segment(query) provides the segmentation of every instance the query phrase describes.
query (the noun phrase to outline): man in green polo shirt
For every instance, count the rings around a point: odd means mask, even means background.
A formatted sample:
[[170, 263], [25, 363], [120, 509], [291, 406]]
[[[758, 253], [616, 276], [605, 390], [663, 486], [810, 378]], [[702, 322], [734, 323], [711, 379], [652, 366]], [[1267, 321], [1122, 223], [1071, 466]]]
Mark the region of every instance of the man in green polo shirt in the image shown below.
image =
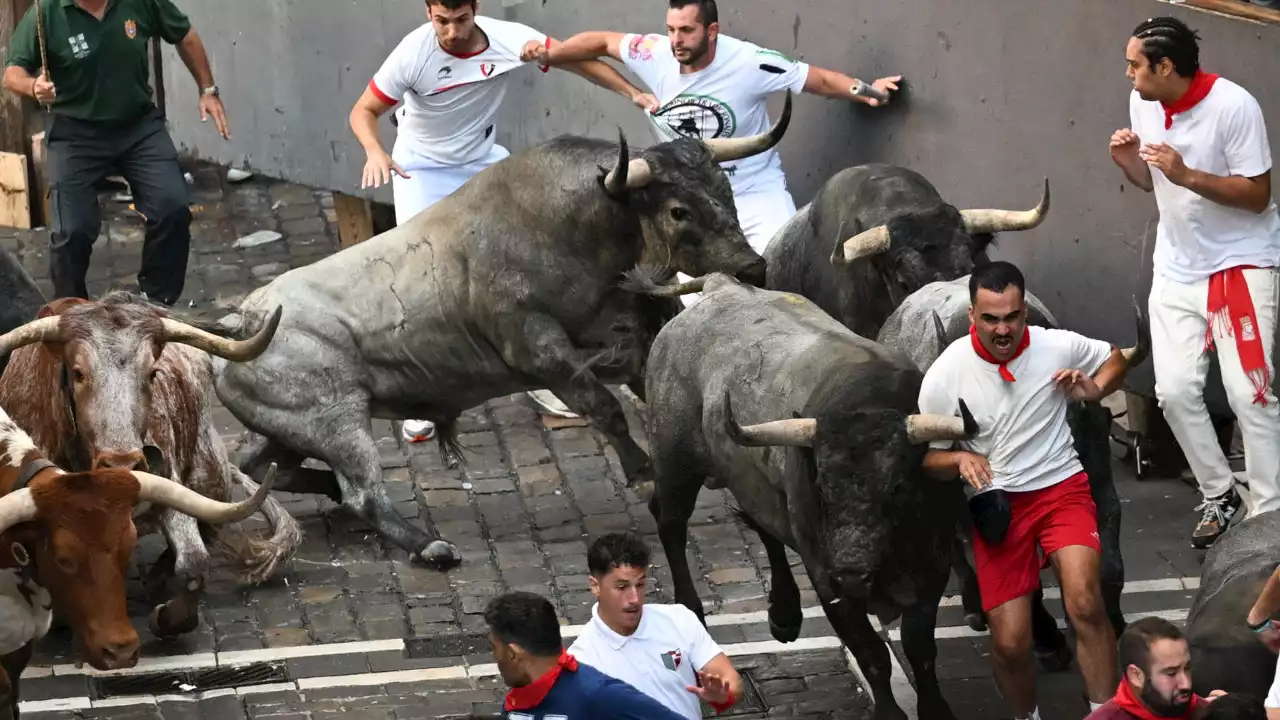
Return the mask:
[[[152, 300], [173, 306], [182, 292], [188, 258], [191, 220], [186, 183], [162, 111], [154, 105], [149, 81], [148, 40], [156, 36], [175, 46], [201, 90], [200, 107], [202, 122], [212, 116], [220, 134], [229, 139], [225, 115], [202, 42], [186, 16], [169, 0], [39, 0], [20, 21], [14, 33], [4, 75], [4, 86], [11, 92], [31, 97], [49, 108], [45, 127], [51, 189], [52, 228], [50, 268], [56, 297], [88, 297], [85, 280], [94, 243], [102, 226], [96, 187], [105, 176], [117, 171], [130, 183], [137, 209], [146, 217], [146, 232], [138, 278], [139, 290]], [[48, 68], [42, 68], [35, 14], [43, 13]]]

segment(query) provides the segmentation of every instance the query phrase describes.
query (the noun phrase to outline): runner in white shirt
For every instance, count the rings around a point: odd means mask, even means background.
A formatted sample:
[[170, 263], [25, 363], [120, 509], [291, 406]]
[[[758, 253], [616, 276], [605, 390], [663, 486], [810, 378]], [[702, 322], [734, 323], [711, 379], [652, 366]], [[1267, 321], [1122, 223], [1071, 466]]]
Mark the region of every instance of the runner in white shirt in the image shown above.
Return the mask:
[[743, 680], [694, 613], [683, 605], [645, 605], [645, 597], [650, 551], [641, 539], [630, 533], [611, 533], [596, 539], [588, 550], [589, 585], [598, 602], [592, 609], [592, 617], [568, 651], [580, 661], [631, 685], [689, 720], [702, 719], [700, 700], [704, 700], [717, 712], [724, 712], [741, 698]]
[[[896, 90], [900, 75], [878, 79], [870, 86], [847, 75], [793, 60], [777, 52], [720, 33], [716, 0], [669, 0], [666, 36], [596, 32], [581, 33], [550, 49], [527, 43], [524, 56], [552, 66], [605, 55], [621, 61], [655, 93], [662, 107], [650, 116], [661, 142], [683, 137], [710, 138], [741, 137], [768, 131], [771, 125], [766, 104], [767, 95], [788, 90], [798, 94], [803, 91], [838, 99], [856, 100], [877, 108], [883, 103], [867, 95], [868, 86], [882, 92]], [[776, 149], [723, 166], [731, 184], [742, 229], [752, 247], [761, 254], [776, 232], [796, 211]]]
[[[527, 41], [554, 48], [558, 42], [526, 25], [480, 16], [477, 0], [426, 0], [429, 22], [404, 37], [379, 69], [349, 115], [351, 128], [367, 154], [361, 188], [392, 184], [397, 224], [401, 224], [450, 194], [475, 175], [510, 154], [496, 142], [496, 119], [513, 73], [526, 63], [519, 56]], [[651, 110], [657, 107], [656, 99], [630, 84], [623, 76], [603, 62], [591, 60], [568, 65], [564, 68]], [[396, 114], [399, 130], [391, 155], [383, 149], [377, 129], [378, 118], [402, 101], [404, 105]], [[575, 417], [551, 392], [541, 390], [528, 393], [532, 401], [546, 414]], [[434, 437], [434, 424], [424, 420], [406, 420], [402, 431], [408, 442], [424, 442]]]
[[1165, 417], [1198, 482], [1203, 498], [1200, 519], [1192, 535], [1192, 547], [1207, 548], [1224, 532], [1241, 505], [1230, 468], [1209, 418], [1203, 396], [1211, 344], [1218, 356], [1226, 396], [1238, 422], [1245, 446], [1246, 472], [1256, 514], [1280, 508], [1280, 406], [1270, 386], [1274, 368], [1271, 355], [1280, 285], [1280, 214], [1271, 196], [1271, 150], [1259, 102], [1238, 84], [1200, 70], [1197, 34], [1176, 18], [1158, 17], [1138, 25], [1127, 44], [1128, 75], [1134, 87], [1129, 100], [1131, 128], [1117, 130], [1110, 141], [1111, 156], [1132, 184], [1155, 195], [1160, 216], [1154, 254], [1154, 275], [1149, 300], [1156, 393]]
[[1066, 419], [1068, 401], [1099, 400], [1118, 388], [1127, 370], [1125, 355], [1108, 344], [1067, 331], [1026, 326], [1025, 280], [1019, 270], [1007, 262], [994, 262], [975, 270], [970, 279], [970, 335], [950, 345], [926, 372], [917, 403], [921, 413], [955, 416], [963, 399], [981, 430], [971, 441], [933, 443], [923, 462], [926, 473], [947, 482], [959, 475], [968, 482], [975, 516], [973, 544], [974, 561], [984, 612], [988, 613], [995, 681], [1017, 720], [1039, 719], [1032, 660], [1031, 595], [1040, 585], [1040, 570], [1053, 565], [1077, 642], [1076, 651], [1092, 710], [1109, 700], [1117, 686], [1115, 633], [1104, 609], [1100, 588], [1100, 545], [1094, 501]]

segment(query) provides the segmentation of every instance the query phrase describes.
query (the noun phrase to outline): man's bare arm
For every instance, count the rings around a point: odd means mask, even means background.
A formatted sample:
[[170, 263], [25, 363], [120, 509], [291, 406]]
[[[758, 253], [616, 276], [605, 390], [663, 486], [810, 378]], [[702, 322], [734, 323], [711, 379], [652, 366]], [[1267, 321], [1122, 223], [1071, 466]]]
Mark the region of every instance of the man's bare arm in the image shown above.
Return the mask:
[[178, 53], [200, 89], [213, 85], [213, 76], [205, 47], [193, 26], [183, 39], [176, 44], [176, 49]]
[[741, 677], [734, 667], [729, 657], [722, 653], [709, 660], [700, 670], [700, 672], [716, 675], [723, 679], [729, 687], [735, 698], [740, 700], [743, 696], [743, 682]]
[[[633, 102], [646, 93], [630, 83], [624, 76], [611, 66], [597, 59], [579, 61], [562, 63], [558, 67], [563, 70], [573, 73], [588, 80], [598, 86], [616, 93]], [[550, 53], [564, 44], [552, 38], [550, 42]], [[656, 110], [656, 106], [650, 109]]]
[[33, 98], [35, 97], [34, 90], [37, 76], [33, 75], [23, 68], [15, 66], [10, 66], [5, 69], [3, 79], [4, 87], [13, 93]]
[[[810, 66], [803, 91], [834, 99], [852, 100], [873, 106], [878, 106], [880, 102], [872, 97], [852, 94], [852, 88], [860, 83], [858, 79], [839, 72], [815, 66]], [[897, 82], [902, 79], [900, 75], [875, 80], [871, 85], [884, 92], [894, 91], [898, 89]]]
[[573, 36], [561, 43], [553, 43], [542, 61], [549, 66], [558, 66], [606, 57], [620, 60], [619, 47], [624, 34], [610, 31], [588, 31]]
[[1271, 201], [1271, 190], [1270, 171], [1254, 177], [1232, 176], [1219, 176], [1196, 170], [1189, 170], [1187, 176], [1181, 184], [1199, 195], [1219, 204], [1256, 213], [1261, 213], [1266, 210]]
[[1277, 567], [1265, 585], [1262, 591], [1249, 612], [1246, 620], [1249, 625], [1255, 626], [1260, 624], [1280, 611], [1280, 567]]
[[1099, 400], [1108, 396], [1118, 390], [1123, 381], [1128, 369], [1128, 363], [1121, 351], [1113, 347], [1110, 356], [1093, 376], [1094, 383], [1099, 387], [1099, 396], [1094, 399]]
[[362, 173], [362, 188], [379, 187], [392, 182], [392, 172], [404, 178], [411, 177], [397, 165], [382, 146], [377, 127], [379, 118], [396, 106], [386, 102], [374, 92], [370, 86], [366, 86], [364, 91], [353, 107], [349, 115], [349, 123], [354, 135], [366, 153], [366, 163]]

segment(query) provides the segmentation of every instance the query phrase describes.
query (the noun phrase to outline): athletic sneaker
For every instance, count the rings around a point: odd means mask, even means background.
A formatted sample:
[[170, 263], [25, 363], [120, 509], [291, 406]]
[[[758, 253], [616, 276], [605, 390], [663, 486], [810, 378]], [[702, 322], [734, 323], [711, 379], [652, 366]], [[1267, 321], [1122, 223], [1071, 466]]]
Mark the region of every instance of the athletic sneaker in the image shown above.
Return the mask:
[[1214, 543], [1221, 534], [1225, 532], [1231, 521], [1242, 507], [1242, 499], [1233, 486], [1228, 492], [1216, 498], [1207, 498], [1194, 509], [1202, 512], [1202, 516], [1192, 535], [1192, 546], [1197, 549], [1205, 549]]
[[548, 390], [527, 391], [527, 396], [542, 414], [562, 418], [577, 419], [578, 415], [571, 411], [567, 406]]
[[436, 428], [433, 422], [423, 420], [404, 420], [402, 428], [402, 435], [407, 443], [418, 443], [430, 440], [435, 436]]

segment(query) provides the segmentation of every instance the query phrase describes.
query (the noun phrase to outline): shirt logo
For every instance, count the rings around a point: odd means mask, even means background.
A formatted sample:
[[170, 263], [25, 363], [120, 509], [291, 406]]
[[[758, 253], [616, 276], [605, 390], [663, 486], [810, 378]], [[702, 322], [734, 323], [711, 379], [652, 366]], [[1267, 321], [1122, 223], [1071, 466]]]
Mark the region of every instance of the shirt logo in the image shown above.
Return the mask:
[[444, 66], [438, 71], [437, 76], [437, 80], [442, 80], [451, 77], [452, 72], [452, 68], [449, 66]]
[[652, 59], [652, 50], [658, 40], [658, 36], [650, 34], [633, 37], [629, 44], [629, 55], [631, 59], [636, 59], [644, 61], [648, 61]]
[[82, 59], [88, 56], [90, 52], [88, 44], [83, 33], [70, 37], [69, 41], [73, 54], [76, 59]]
[[674, 672], [679, 669], [682, 659], [682, 652], [678, 649], [674, 649], [661, 655], [664, 666], [669, 670]]
[[480, 68], [483, 76], [488, 77], [495, 71], [496, 67], [495, 63], [481, 63]]
[[136, 38], [137, 32], [137, 27], [136, 23], [133, 19], [125, 20], [124, 26], [127, 37], [132, 40], [132, 39]]
[[699, 139], [713, 139], [733, 136], [737, 129], [735, 114], [727, 104], [714, 97], [699, 95], [680, 95], [663, 105], [654, 116], [654, 121], [673, 139], [684, 137]]

